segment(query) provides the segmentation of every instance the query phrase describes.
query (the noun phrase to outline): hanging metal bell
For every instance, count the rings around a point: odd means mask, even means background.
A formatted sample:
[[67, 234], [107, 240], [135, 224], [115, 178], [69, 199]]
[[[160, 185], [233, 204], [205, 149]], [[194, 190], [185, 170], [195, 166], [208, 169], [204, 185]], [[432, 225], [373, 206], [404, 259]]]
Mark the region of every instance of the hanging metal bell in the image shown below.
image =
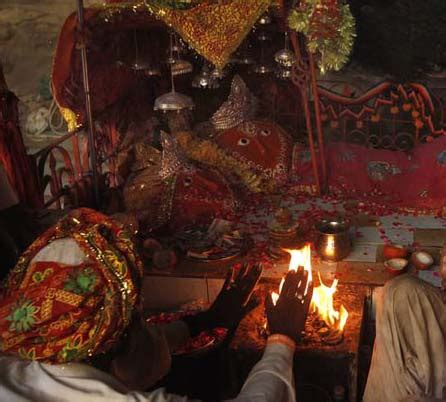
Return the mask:
[[215, 80], [219, 80], [223, 79], [226, 75], [226, 71], [216, 67], [212, 70], [211, 74], [211, 78]]
[[278, 68], [275, 72], [276, 77], [283, 80], [290, 79], [291, 77], [291, 69], [285, 68]]
[[181, 59], [177, 59], [173, 64], [171, 64], [172, 73], [174, 76], [186, 74], [191, 73], [193, 70], [193, 66], [189, 61]]
[[263, 31], [261, 32], [257, 35], [257, 39], [262, 42], [264, 42], [270, 40], [270, 35], [266, 32]]
[[211, 75], [209, 68], [205, 62], [202, 69], [199, 74], [195, 76], [192, 82], [192, 87], [196, 88], [205, 89], [211, 89], [218, 88], [219, 84], [218, 80], [214, 79]]
[[274, 58], [277, 63], [282, 66], [287, 67], [291, 67], [296, 61], [296, 57], [293, 51], [289, 50], [291, 49], [284, 48], [275, 53]]
[[266, 64], [262, 63], [260, 64], [256, 64], [258, 65], [254, 66], [253, 71], [255, 73], [263, 75], [264, 74], [268, 74], [273, 72], [273, 71], [272, 67]]

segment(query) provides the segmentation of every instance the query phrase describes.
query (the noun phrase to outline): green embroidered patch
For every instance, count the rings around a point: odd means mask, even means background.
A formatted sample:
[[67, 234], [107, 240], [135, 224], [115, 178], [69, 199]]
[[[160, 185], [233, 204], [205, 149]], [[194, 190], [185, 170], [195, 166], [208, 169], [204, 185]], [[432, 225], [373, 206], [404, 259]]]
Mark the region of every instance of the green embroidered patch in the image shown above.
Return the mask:
[[97, 276], [95, 272], [90, 268], [84, 268], [86, 269], [79, 270], [70, 275], [70, 278], [66, 281], [64, 285], [64, 289], [73, 293], [80, 294], [84, 294], [93, 291], [94, 287], [96, 283]]
[[19, 333], [29, 331], [36, 321], [36, 313], [38, 312], [38, 308], [33, 305], [31, 300], [26, 300], [22, 299], [17, 302], [11, 311], [10, 315], [6, 317], [6, 320], [11, 321], [9, 328], [10, 331], [15, 331]]

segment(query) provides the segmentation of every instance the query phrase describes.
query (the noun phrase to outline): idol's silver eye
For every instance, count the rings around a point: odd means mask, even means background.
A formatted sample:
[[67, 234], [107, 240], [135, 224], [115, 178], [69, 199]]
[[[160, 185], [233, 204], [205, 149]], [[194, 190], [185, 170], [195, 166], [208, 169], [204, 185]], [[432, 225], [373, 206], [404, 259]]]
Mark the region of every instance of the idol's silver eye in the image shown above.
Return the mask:
[[184, 184], [186, 188], [187, 187], [191, 185], [192, 183], [192, 178], [188, 177], [187, 176], [184, 180]]
[[270, 130], [266, 129], [262, 129], [260, 132], [261, 135], [264, 136], [269, 136], [271, 134]]
[[244, 137], [245, 138], [240, 138], [238, 142], [238, 145], [241, 146], [247, 146], [250, 142], [250, 140], [249, 139]]

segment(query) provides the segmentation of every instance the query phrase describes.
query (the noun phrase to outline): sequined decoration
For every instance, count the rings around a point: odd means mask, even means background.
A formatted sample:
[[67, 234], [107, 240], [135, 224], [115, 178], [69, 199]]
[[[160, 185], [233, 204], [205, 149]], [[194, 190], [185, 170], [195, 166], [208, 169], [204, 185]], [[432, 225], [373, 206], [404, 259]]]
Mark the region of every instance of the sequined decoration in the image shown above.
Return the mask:
[[186, 156], [183, 153], [178, 147], [176, 140], [173, 136], [163, 132], [161, 134], [161, 140], [163, 148], [163, 154], [160, 173], [160, 177], [163, 181], [172, 177], [181, 169], [194, 169], [187, 160]]
[[241, 77], [239, 75], [235, 75], [231, 85], [231, 90], [227, 100], [222, 105], [214, 114], [211, 118], [211, 121], [215, 129], [224, 130], [235, 127], [243, 122], [254, 118], [257, 108], [257, 99], [252, 94]]
[[206, 59], [219, 68], [223, 68], [231, 55], [237, 48], [260, 16], [265, 12], [272, 0], [234, 0], [217, 3], [203, 3], [189, 10], [174, 10], [166, 8], [161, 8], [154, 5], [148, 5], [149, 9], [159, 18], [178, 32], [189, 45]]

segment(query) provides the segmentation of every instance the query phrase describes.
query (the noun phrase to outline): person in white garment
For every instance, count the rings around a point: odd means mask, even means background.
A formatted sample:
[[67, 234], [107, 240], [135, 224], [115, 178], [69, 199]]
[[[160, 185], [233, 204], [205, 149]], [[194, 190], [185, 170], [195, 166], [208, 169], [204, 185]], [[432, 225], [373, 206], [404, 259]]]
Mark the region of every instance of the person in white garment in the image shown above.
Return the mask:
[[[231, 271], [219, 295], [208, 311], [166, 325], [148, 326], [141, 313], [141, 291], [142, 266], [131, 239], [121, 226], [102, 214], [85, 208], [73, 212], [38, 238], [21, 257], [7, 279], [0, 300], [0, 401], [91, 401], [186, 402], [188, 397], [165, 393], [165, 389], [144, 392], [168, 372], [171, 361], [170, 354], [188, 338], [207, 328], [219, 327], [234, 328], [243, 317], [250, 305], [250, 296], [262, 270], [257, 266], [244, 266], [234, 278]], [[305, 293], [307, 285], [307, 274], [301, 270], [288, 274], [280, 297], [276, 305], [267, 297], [267, 315], [271, 333], [263, 357], [251, 372], [235, 401], [258, 402], [295, 401], [292, 367], [296, 338], [304, 328], [311, 292]]]
[[[446, 401], [446, 292], [410, 275], [406, 274], [396, 278], [387, 283], [378, 295], [376, 318], [376, 337], [372, 360], [363, 401], [368, 402], [421, 402]], [[446, 280], [446, 267], [442, 266], [443, 284]]]

